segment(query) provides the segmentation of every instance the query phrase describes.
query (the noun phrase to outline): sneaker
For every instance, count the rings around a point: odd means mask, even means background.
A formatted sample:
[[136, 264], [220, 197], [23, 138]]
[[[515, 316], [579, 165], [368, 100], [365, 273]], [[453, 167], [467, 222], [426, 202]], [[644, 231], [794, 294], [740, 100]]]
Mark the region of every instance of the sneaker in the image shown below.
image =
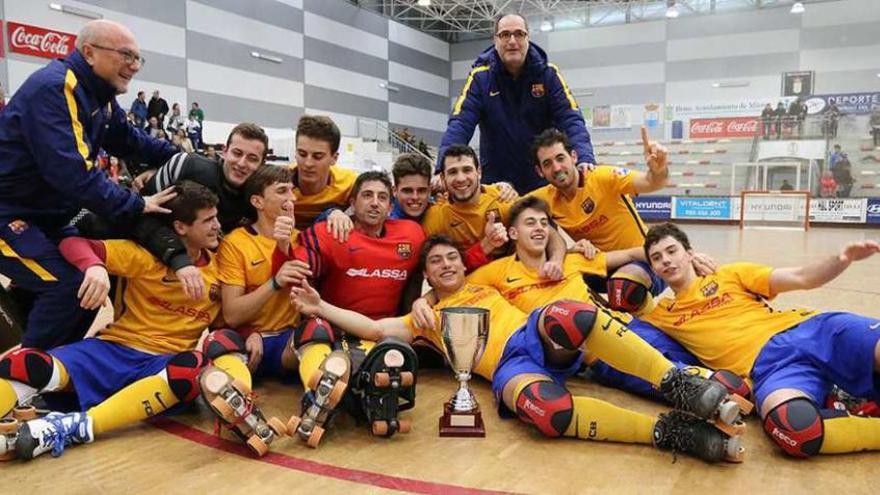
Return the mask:
[[729, 394], [726, 387], [718, 382], [701, 377], [693, 370], [673, 368], [662, 379], [660, 385], [660, 391], [667, 400], [677, 409], [705, 419], [717, 419], [727, 424], [733, 424], [737, 422], [741, 410], [737, 403], [728, 399]]
[[16, 452], [18, 457], [25, 460], [29, 460], [48, 451], [52, 452], [53, 457], [57, 457], [62, 454], [66, 446], [73, 444], [90, 443], [94, 440], [93, 425], [93, 420], [84, 413], [62, 413], [52, 412], [44, 417], [25, 422], [20, 427], [16, 442]]
[[684, 453], [712, 463], [724, 461], [731, 462], [742, 462], [744, 457], [744, 449], [740, 436], [729, 437], [703, 420], [692, 415], [678, 411], [672, 411], [668, 413], [661, 413], [655, 425], [653, 432], [654, 445], [659, 449], [673, 452], [673, 454]]

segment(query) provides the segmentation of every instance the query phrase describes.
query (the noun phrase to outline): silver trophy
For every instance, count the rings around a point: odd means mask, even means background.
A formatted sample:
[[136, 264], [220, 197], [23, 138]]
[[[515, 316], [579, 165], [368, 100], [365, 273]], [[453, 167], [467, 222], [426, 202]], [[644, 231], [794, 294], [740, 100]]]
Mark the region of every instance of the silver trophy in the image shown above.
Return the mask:
[[440, 436], [486, 436], [478, 403], [467, 384], [471, 377], [471, 372], [484, 353], [489, 333], [489, 310], [472, 307], [450, 307], [441, 310], [441, 334], [447, 358], [460, 384], [455, 394], [444, 406], [444, 413], [440, 420]]

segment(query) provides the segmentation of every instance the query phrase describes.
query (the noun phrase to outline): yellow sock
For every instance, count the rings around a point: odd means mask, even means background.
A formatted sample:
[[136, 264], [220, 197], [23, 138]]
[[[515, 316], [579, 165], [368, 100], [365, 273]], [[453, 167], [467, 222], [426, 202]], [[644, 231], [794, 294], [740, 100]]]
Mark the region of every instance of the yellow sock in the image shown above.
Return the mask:
[[318, 371], [325, 358], [331, 353], [331, 348], [329, 344], [321, 343], [311, 343], [300, 349], [299, 354], [300, 359], [299, 370], [300, 377], [305, 389], [308, 389], [308, 383], [313, 374]]
[[225, 354], [213, 359], [213, 365], [226, 372], [234, 378], [239, 380], [247, 385], [249, 389], [252, 389], [252, 377], [250, 371], [240, 355], [236, 354]]
[[93, 426], [95, 435], [141, 421], [160, 413], [177, 404], [179, 400], [173, 392], [165, 378], [159, 375], [153, 375], [134, 382], [116, 393], [98, 405], [88, 410], [86, 414], [93, 419]]
[[851, 416], [843, 416], [824, 420], [824, 438], [819, 453], [826, 454], [848, 453], [869, 450], [880, 450], [880, 418]]
[[651, 444], [653, 440], [653, 431], [655, 418], [647, 415], [618, 407], [601, 400], [585, 397], [573, 397], [574, 415], [564, 436], [599, 441], [609, 441], [629, 443]]
[[626, 328], [622, 323], [600, 310], [597, 314], [597, 318], [592, 330], [585, 341], [585, 345], [590, 354], [602, 360], [619, 371], [642, 378], [655, 386], [659, 386], [661, 379], [674, 365], [659, 352], [648, 344], [637, 335]]

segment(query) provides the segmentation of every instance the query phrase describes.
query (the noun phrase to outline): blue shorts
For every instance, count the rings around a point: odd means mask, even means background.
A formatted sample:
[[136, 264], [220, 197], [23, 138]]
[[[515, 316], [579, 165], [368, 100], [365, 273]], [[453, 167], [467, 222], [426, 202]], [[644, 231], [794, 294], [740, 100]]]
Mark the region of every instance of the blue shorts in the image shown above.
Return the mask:
[[263, 357], [254, 375], [254, 379], [268, 376], [275, 377], [282, 377], [286, 375], [295, 374], [296, 370], [285, 370], [282, 365], [282, 355], [293, 332], [292, 327], [276, 335], [263, 335]]
[[506, 408], [502, 399], [502, 392], [506, 384], [517, 375], [527, 373], [541, 374], [552, 378], [554, 382], [563, 386], [567, 377], [577, 373], [583, 362], [583, 354], [579, 353], [569, 366], [562, 368], [552, 367], [546, 364], [543, 345], [538, 328], [538, 319], [543, 308], [538, 308], [531, 313], [526, 324], [515, 331], [509, 338], [506, 344], [499, 363], [493, 376], [492, 385], [493, 394], [499, 407], [499, 413], [504, 413]]
[[821, 407], [834, 383], [847, 392], [858, 397], [878, 399], [880, 395], [880, 377], [875, 370], [875, 348], [880, 338], [880, 321], [850, 313], [822, 313], [772, 337], [764, 346], [755, 360], [751, 373], [756, 404], [760, 405], [770, 393], [783, 388], [793, 388], [804, 392]]
[[[647, 262], [641, 261], [632, 261], [627, 265], [635, 265], [643, 269], [650, 276], [651, 282], [651, 287], [650, 291], [652, 295], [656, 297], [665, 290], [667, 286], [664, 280], [655, 273]], [[586, 276], [585, 279], [590, 288], [598, 292], [603, 293], [607, 293], [607, 282], [613, 273], [609, 273], [608, 277], [591, 276]]]
[[89, 338], [47, 351], [52, 356], [61, 362], [66, 369], [73, 384], [82, 412], [99, 404], [123, 388], [140, 379], [163, 372], [169, 361], [177, 354], [163, 354], [157, 355], [144, 352], [119, 344], [96, 338]]

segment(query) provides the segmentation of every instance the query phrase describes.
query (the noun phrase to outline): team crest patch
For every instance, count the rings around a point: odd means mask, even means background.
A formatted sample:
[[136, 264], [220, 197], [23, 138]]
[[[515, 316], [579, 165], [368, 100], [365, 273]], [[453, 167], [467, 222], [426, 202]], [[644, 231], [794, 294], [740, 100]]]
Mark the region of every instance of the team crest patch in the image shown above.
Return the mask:
[[543, 83], [536, 83], [531, 86], [531, 95], [535, 98], [542, 98], [545, 94], [545, 89]]
[[409, 259], [412, 254], [412, 247], [411, 243], [397, 243], [397, 253], [401, 258], [405, 259]]
[[581, 205], [582, 210], [587, 214], [591, 214], [595, 208], [595, 204], [592, 198], [587, 198]]
[[709, 284], [705, 286], [701, 287], [701, 291], [704, 296], [708, 297], [712, 296], [716, 294], [718, 289], [718, 284], [714, 281]]
[[620, 177], [624, 177], [628, 175], [630, 171], [626, 168], [616, 167], [614, 173], [618, 176]]
[[209, 301], [216, 302], [220, 300], [220, 285], [217, 283], [212, 283], [209, 289]]

